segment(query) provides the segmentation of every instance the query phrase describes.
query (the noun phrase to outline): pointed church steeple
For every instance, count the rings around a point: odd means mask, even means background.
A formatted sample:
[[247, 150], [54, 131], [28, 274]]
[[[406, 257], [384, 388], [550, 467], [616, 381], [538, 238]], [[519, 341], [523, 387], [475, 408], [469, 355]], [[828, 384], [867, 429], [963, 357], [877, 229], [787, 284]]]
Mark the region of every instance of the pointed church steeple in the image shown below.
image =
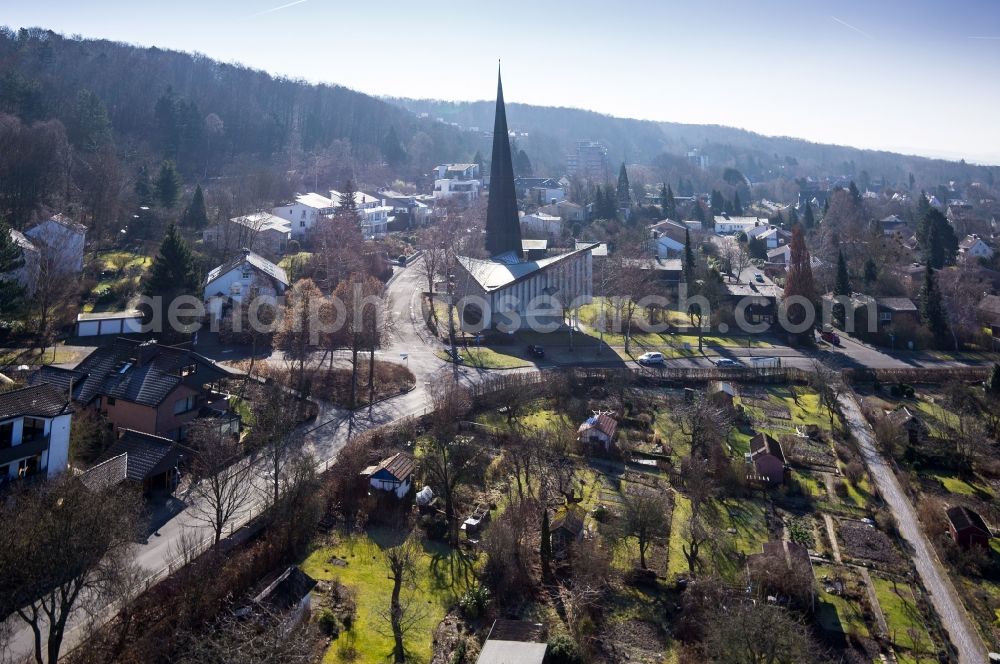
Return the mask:
[[498, 65], [498, 81], [488, 204], [486, 224], [486, 248], [490, 256], [496, 256], [508, 252], [514, 252], [520, 257], [522, 250], [520, 224], [514, 184], [513, 166], [501, 79]]

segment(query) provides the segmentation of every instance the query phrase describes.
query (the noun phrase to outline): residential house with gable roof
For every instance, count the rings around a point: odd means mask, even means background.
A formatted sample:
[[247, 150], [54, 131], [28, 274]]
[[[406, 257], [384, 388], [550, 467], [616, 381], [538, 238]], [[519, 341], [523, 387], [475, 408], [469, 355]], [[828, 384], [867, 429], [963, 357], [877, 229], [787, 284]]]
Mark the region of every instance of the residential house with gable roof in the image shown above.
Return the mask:
[[70, 431], [72, 412], [67, 394], [56, 386], [45, 382], [0, 393], [0, 485], [6, 481], [38, 474], [52, 477], [66, 470], [68, 462]]
[[56, 214], [37, 223], [26, 230], [25, 234], [39, 250], [47, 249], [51, 254], [51, 258], [60, 271], [68, 273], [78, 273], [82, 271], [87, 229], [85, 225], [74, 221], [62, 214]]
[[80, 405], [98, 410], [118, 429], [127, 429], [182, 441], [192, 421], [200, 417], [214, 417], [230, 432], [239, 433], [240, 417], [230, 409], [229, 396], [219, 391], [221, 381], [236, 376], [234, 372], [184, 347], [165, 346], [153, 341], [141, 341], [119, 338], [109, 345], [97, 348], [73, 370], [45, 366], [33, 376], [33, 381], [50, 383], [72, 395], [72, 399]]
[[203, 299], [209, 314], [217, 320], [223, 318], [226, 308], [233, 303], [239, 303], [252, 296], [265, 298], [271, 303], [276, 302], [276, 297], [284, 294], [289, 285], [289, 279], [284, 269], [250, 250], [244, 249], [241, 253], [225, 263], [211, 270], [206, 277], [203, 293]]

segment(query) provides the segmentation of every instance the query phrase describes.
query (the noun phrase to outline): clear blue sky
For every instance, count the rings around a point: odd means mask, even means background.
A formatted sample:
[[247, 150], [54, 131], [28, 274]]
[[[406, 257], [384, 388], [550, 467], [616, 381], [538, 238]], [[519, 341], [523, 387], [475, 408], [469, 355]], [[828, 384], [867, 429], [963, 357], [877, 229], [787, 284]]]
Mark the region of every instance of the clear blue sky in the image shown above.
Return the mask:
[[427, 3], [399, 0], [336, 1], [332, 0], [158, 0], [6, 0], [0, 21], [10, 27], [39, 26], [65, 33], [192, 51], [297, 78], [338, 83], [371, 94], [465, 100], [492, 98], [496, 60], [502, 57], [506, 100], [546, 105], [580, 107], [619, 116], [742, 127], [770, 135], [788, 135], [819, 141], [1000, 164], [1000, 1], [855, 0], [815, 3], [791, 0], [666, 2], [654, 0], [497, 1]]

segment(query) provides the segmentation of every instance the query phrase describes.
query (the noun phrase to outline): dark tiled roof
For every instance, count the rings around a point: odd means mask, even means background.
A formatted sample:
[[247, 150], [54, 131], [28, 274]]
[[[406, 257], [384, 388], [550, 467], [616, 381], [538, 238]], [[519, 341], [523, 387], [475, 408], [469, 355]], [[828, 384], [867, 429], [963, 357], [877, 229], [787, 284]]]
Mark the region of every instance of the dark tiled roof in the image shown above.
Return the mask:
[[946, 513], [949, 520], [955, 529], [958, 531], [964, 530], [969, 528], [978, 529], [988, 536], [991, 534], [982, 517], [976, 512], [964, 506], [957, 506], [948, 509]]
[[52, 384], [41, 382], [30, 386], [0, 393], [0, 420], [23, 416], [46, 417], [55, 417], [70, 412], [67, 395]]
[[[122, 338], [107, 346], [97, 348], [74, 369], [74, 400], [87, 404], [99, 396], [109, 396], [156, 408], [180, 383], [197, 389], [208, 383], [232, 375], [230, 371], [188, 349], [161, 345], [154, 341], [142, 342]], [[195, 372], [181, 377], [181, 369], [194, 364]], [[68, 383], [70, 376], [62, 378]]]
[[102, 456], [98, 463], [123, 455], [127, 455], [126, 476], [129, 481], [140, 482], [167, 471], [175, 466], [183, 453], [183, 449], [175, 442], [169, 439], [128, 429], [122, 429], [120, 437]]
[[552, 521], [550, 529], [553, 532], [560, 530], [564, 530], [570, 533], [575, 537], [584, 529], [584, 522], [583, 515], [580, 510], [570, 507], [561, 509], [557, 512]]
[[118, 485], [127, 478], [128, 456], [125, 452], [106, 459], [98, 463], [80, 475], [80, 479], [89, 490], [98, 491]]
[[276, 613], [283, 613], [292, 609], [317, 585], [317, 581], [312, 578], [296, 566], [290, 566], [254, 598], [255, 602]]
[[888, 309], [901, 312], [908, 311], [917, 311], [917, 307], [911, 299], [902, 297], [885, 297], [881, 298], [877, 298], [877, 304]]
[[245, 262], [260, 272], [287, 287], [289, 283], [288, 277], [284, 269], [253, 252], [245, 249], [243, 252], [226, 262], [210, 271], [206, 278], [205, 284], [206, 286], [223, 275], [240, 266]]
[[542, 624], [519, 620], [498, 619], [495, 620], [488, 636], [490, 640], [530, 642], [545, 642], [545, 629]]
[[767, 433], [762, 432], [757, 434], [750, 440], [749, 445], [753, 459], [765, 453], [775, 456], [784, 463], [785, 459], [779, 441]]
[[384, 460], [376, 467], [375, 472], [385, 470], [398, 480], [405, 481], [414, 472], [416, 465], [415, 460], [411, 455], [400, 452]]
[[981, 311], [997, 314], [1000, 314], [1000, 296], [994, 295], [985, 295], [979, 303], [977, 308]]

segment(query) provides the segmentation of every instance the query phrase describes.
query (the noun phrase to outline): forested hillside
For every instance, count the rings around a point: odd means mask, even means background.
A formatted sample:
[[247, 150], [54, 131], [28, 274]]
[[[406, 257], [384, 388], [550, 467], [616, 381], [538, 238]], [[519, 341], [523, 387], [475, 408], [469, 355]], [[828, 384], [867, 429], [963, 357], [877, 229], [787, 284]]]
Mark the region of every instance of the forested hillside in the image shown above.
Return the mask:
[[[990, 180], [1000, 174], [999, 170], [968, 165], [964, 163], [834, 145], [819, 144], [789, 137], [770, 137], [731, 127], [647, 121], [613, 117], [579, 109], [542, 107], [515, 103], [507, 103], [508, 120], [512, 131], [528, 135], [518, 140], [536, 165], [536, 171], [559, 174], [565, 167], [566, 155], [577, 140], [596, 140], [606, 145], [611, 163], [643, 164], [656, 167], [669, 182], [679, 177], [692, 178], [697, 188], [700, 178], [710, 182], [716, 177], [699, 177], [698, 169], [688, 169], [678, 157], [696, 148], [709, 159], [709, 170], [720, 172], [727, 167], [736, 168], [756, 182], [778, 177], [846, 177], [861, 180], [863, 170], [873, 179], [884, 177], [891, 183], [906, 183], [913, 172], [918, 186], [932, 187], [949, 180]], [[433, 100], [388, 99], [404, 108], [467, 127], [489, 127], [492, 121], [493, 101], [459, 103]]]
[[[420, 119], [395, 106], [339, 86], [307, 84], [201, 56], [100, 40], [70, 38], [40, 29], [13, 31], [0, 28], [0, 212], [21, 227], [40, 206], [76, 205], [79, 217], [99, 217], [103, 222], [121, 215], [120, 204], [143, 166], [154, 174], [163, 160], [171, 160], [187, 184], [268, 172], [268, 179], [291, 179], [281, 189], [308, 182], [310, 186], [330, 186], [348, 177], [363, 177], [373, 184], [402, 175], [425, 172], [436, 160], [469, 159], [475, 150], [471, 137], [442, 124]], [[281, 192], [259, 191], [261, 199]]]

